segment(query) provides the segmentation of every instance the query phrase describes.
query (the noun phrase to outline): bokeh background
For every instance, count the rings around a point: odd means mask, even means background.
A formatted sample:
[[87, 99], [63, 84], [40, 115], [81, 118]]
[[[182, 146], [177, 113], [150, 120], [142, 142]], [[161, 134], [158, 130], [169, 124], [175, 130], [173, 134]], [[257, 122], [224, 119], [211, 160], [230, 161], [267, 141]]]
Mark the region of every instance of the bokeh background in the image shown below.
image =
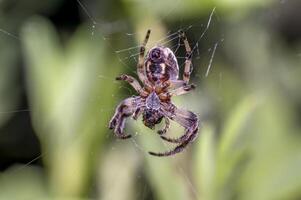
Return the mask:
[[[97, 0], [22, 0], [0, 0], [0, 200], [64, 199], [136, 200], [226, 200], [230, 199], [257, 200], [291, 200], [301, 199], [301, 91], [301, 2], [297, 0], [185, 0], [115, 0], [111, 1]], [[126, 131], [134, 135], [133, 139], [122, 141], [115, 138], [107, 126], [117, 104], [123, 99], [136, 94], [126, 83], [118, 82], [113, 78], [124, 72], [136, 77], [136, 54], [146, 32], [150, 28], [152, 32], [148, 48], [156, 44], [164, 44], [177, 51], [177, 57], [182, 68], [184, 50], [175, 33], [180, 29], [185, 31], [191, 44], [194, 48], [192, 82], [198, 86], [193, 93], [173, 98], [176, 105], [193, 111], [199, 115], [201, 122], [200, 134], [196, 141], [182, 153], [168, 158], [159, 158], [148, 155], [148, 151], [165, 151], [173, 147], [160, 140], [156, 132], [143, 126], [141, 121], [128, 120]], [[175, 123], [168, 134], [174, 137], [183, 133], [183, 129]]]

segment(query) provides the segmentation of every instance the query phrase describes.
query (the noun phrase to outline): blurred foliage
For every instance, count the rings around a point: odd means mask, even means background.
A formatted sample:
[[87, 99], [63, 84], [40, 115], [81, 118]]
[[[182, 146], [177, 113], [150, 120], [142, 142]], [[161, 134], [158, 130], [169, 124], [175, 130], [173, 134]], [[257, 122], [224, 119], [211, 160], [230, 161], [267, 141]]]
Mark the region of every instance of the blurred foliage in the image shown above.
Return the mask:
[[17, 101], [19, 93], [19, 88], [17, 87], [15, 74], [16, 72], [16, 63], [15, 56], [16, 58], [16, 53], [14, 49], [15, 47], [15, 43], [11, 44], [10, 42], [11, 41], [6, 38], [0, 38], [0, 45], [6, 47], [6, 49], [1, 51], [0, 56], [1, 67], [0, 70], [0, 110], [1, 108], [0, 117], [0, 126], [1, 126], [10, 118], [12, 114], [10, 111], [12, 111], [16, 109]]
[[[76, 1], [50, 0], [42, 4], [31, 1], [0, 1], [0, 65], [0, 127], [4, 128], [17, 110], [23, 92], [27, 96], [33, 128], [42, 148], [41, 155], [27, 163], [11, 166], [0, 173], [0, 199], [150, 199], [167, 200], [198, 199], [211, 200], [244, 199], [248, 200], [301, 199], [301, 176], [299, 172], [301, 165], [300, 111], [301, 99], [299, 90], [301, 79], [300, 38], [290, 46], [271, 24], [265, 14], [290, 1], [275, 2], [254, 0], [242, 1], [227, 0], [203, 1], [135, 1], [131, 0], [113, 1]], [[164, 151], [174, 147], [161, 141], [154, 131], [147, 128], [139, 120], [134, 123], [128, 122], [126, 132], [136, 133], [134, 138], [127, 141], [118, 141], [106, 127], [117, 103], [134, 92], [124, 83], [117, 83], [113, 78], [122, 73], [126, 72], [135, 76], [135, 63], [125, 63], [113, 50], [137, 46], [148, 28], [153, 29], [149, 44], [154, 44], [171, 31], [187, 27], [187, 34], [193, 46], [197, 41], [204, 51], [195, 56], [193, 62], [194, 68], [192, 81], [199, 87], [191, 94], [174, 98], [174, 102], [180, 107], [196, 112], [201, 119], [200, 136], [185, 152], [168, 158], [149, 157], [147, 151]], [[86, 22], [77, 24], [73, 29], [62, 28], [61, 14], [56, 18], [51, 15], [64, 3], [74, 6]], [[214, 7], [211, 29], [202, 40], [198, 40]], [[209, 75], [205, 75], [212, 53], [212, 46], [219, 41]], [[183, 129], [173, 122], [170, 133], [174, 136], [183, 134]], [[42, 157], [42, 166], [31, 163]], [[0, 144], [10, 141], [1, 136]], [[19, 80], [19, 75], [25, 79], [25, 83]], [[295, 20], [300, 24], [300, 18]], [[4, 149], [0, 156], [5, 154]]]
[[[44, 161], [48, 166], [54, 192], [60, 195], [76, 196], [85, 191], [84, 186], [87, 181], [87, 175], [91, 170], [94, 160], [99, 155], [90, 156], [91, 152], [97, 151], [99, 145], [104, 135], [98, 133], [106, 131], [106, 124], [105, 120], [109, 112], [104, 112], [100, 113], [102, 106], [108, 107], [113, 106], [109, 99], [111, 95], [111, 91], [114, 87], [113, 83], [104, 84], [105, 81], [96, 76], [92, 77], [96, 74], [116, 74], [116, 68], [109, 67], [114, 64], [104, 60], [105, 54], [101, 40], [97, 38], [91, 39], [86, 27], [80, 29], [69, 42], [64, 49], [59, 45], [58, 39], [51, 25], [43, 19], [33, 19], [24, 28], [23, 34], [24, 48], [26, 55], [28, 66], [27, 76], [28, 86], [31, 89], [29, 94], [33, 116], [33, 123], [43, 147], [43, 151], [45, 152]], [[95, 120], [95, 115], [105, 119], [99, 121]], [[108, 68], [102, 68], [97, 65], [101, 63]], [[101, 96], [101, 100], [96, 98]]]

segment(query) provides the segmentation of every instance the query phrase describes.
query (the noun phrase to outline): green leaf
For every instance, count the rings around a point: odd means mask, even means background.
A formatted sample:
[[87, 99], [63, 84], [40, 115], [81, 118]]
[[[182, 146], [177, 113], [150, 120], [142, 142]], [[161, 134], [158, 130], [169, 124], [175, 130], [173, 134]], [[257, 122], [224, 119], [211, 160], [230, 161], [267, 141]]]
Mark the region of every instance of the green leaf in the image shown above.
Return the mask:
[[[56, 195], [73, 196], [78, 196], [82, 195], [89, 189], [87, 184], [90, 179], [91, 170], [93, 169], [97, 154], [91, 157], [91, 152], [98, 152], [106, 132], [109, 114], [109, 107], [113, 107], [112, 93], [116, 87], [113, 81], [107, 80], [114, 80], [112, 76], [117, 74], [117, 68], [111, 67], [115, 63], [105, 59], [104, 44], [100, 37], [91, 37], [91, 35], [85, 26], [79, 29], [63, 48], [53, 27], [48, 21], [42, 18], [33, 18], [24, 27], [22, 33], [23, 49], [27, 63], [26, 74], [28, 86], [29, 98], [33, 119], [33, 123], [42, 144], [43, 154], [43, 158], [50, 171], [50, 178], [52, 189]], [[99, 74], [105, 74], [108, 79], [100, 79]]]
[[214, 179], [216, 171], [216, 152], [215, 136], [214, 134], [213, 127], [209, 125], [205, 125], [205, 126], [201, 128], [201, 136], [196, 144], [195, 159], [195, 166], [194, 170], [196, 175], [195, 175], [197, 186], [198, 184], [198, 190], [201, 195], [202, 199], [210, 200], [213, 199], [214, 195]]

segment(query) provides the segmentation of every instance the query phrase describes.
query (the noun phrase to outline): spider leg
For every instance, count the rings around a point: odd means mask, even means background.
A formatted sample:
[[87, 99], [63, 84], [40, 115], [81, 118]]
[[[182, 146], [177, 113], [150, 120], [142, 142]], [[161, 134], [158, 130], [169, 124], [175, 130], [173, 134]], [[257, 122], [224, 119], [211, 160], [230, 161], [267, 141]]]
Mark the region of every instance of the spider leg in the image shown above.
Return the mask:
[[172, 96], [177, 96], [188, 93], [189, 92], [194, 89], [195, 89], [195, 85], [191, 84], [192, 85], [185, 85], [169, 92], [169, 95]]
[[173, 96], [177, 96], [185, 94], [189, 92], [194, 89], [195, 89], [195, 85], [191, 84], [192, 85], [185, 85], [176, 89], [173, 90], [169, 92], [165, 92], [160, 94], [159, 97], [159, 98], [163, 100], [168, 99], [169, 99]]
[[186, 56], [184, 57], [186, 57], [184, 70], [183, 77], [183, 81], [184, 79], [185, 83], [187, 83], [189, 82], [190, 76], [192, 69], [191, 65], [192, 63], [192, 51], [187, 38], [184, 32], [182, 31], [180, 31], [179, 34], [181, 39], [183, 40], [186, 52]]
[[161, 87], [163, 90], [168, 89], [176, 89], [180, 87], [186, 86], [188, 84], [185, 81], [181, 80], [170, 80], [163, 82], [161, 86]]
[[116, 76], [116, 80], [123, 80], [129, 83], [139, 94], [146, 95], [146, 94], [142, 88], [139, 83], [134, 77], [124, 74], [121, 75], [117, 77]]
[[177, 122], [185, 128], [185, 134], [178, 138], [169, 138], [164, 136], [160, 136], [162, 139], [172, 143], [182, 143], [186, 141], [193, 133], [198, 127], [199, 124], [197, 116], [193, 113], [189, 111], [182, 109], [178, 109], [176, 108], [173, 113], [174, 113], [172, 119]]
[[125, 122], [126, 118], [130, 116], [136, 111], [138, 107], [138, 103], [140, 102], [140, 97], [130, 97], [121, 102], [117, 107], [114, 115], [110, 121], [109, 126], [110, 129], [114, 129], [114, 132], [115, 136], [121, 139], [126, 139], [131, 137], [132, 136], [125, 133], [124, 134], [124, 130]]
[[170, 118], [177, 122], [184, 127], [185, 127], [185, 134], [182, 136], [178, 138], [168, 138], [164, 136], [161, 136], [161, 138], [169, 142], [176, 143], [181, 143], [173, 149], [173, 150], [162, 153], [149, 152], [149, 154], [153, 155], [154, 156], [168, 156], [173, 155], [180, 152], [184, 150], [186, 146], [195, 140], [198, 135], [198, 125], [199, 125], [197, 116], [193, 113], [189, 111], [181, 109], [176, 108], [173, 104], [169, 104], [169, 111], [165, 113]]
[[133, 137], [129, 134], [124, 133], [125, 121], [126, 117], [127, 117], [129, 116], [125, 115], [121, 117], [118, 124], [115, 128], [114, 132], [117, 137], [121, 139], [127, 139]]
[[140, 115], [143, 111], [143, 108], [139, 107], [140, 108], [137, 108], [133, 115], [133, 119], [136, 120], [137, 120]]
[[163, 129], [157, 131], [159, 132], [156, 132], [160, 135], [162, 135], [166, 133], [170, 127], [170, 123], [169, 119], [165, 117], [165, 125]]
[[145, 38], [140, 48], [140, 52], [139, 54], [137, 67], [137, 71], [139, 78], [144, 84], [145, 85], [150, 85], [150, 84], [147, 78], [145, 71], [144, 61], [145, 47], [148, 41], [150, 34], [151, 31], [149, 29], [146, 34]]
[[150, 155], [162, 157], [165, 156], [170, 156], [181, 152], [185, 149], [187, 145], [195, 140], [198, 135], [198, 129], [196, 129], [190, 136], [187, 140], [182, 143], [174, 148], [173, 150], [162, 153], [150, 152], [149, 153]]

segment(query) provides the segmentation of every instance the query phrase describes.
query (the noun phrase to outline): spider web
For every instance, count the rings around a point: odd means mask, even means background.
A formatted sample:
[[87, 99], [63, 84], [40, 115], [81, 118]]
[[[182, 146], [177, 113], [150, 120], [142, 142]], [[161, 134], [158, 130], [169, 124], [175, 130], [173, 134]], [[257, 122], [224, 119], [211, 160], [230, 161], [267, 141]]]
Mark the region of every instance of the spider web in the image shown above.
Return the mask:
[[[218, 19], [216, 13], [216, 8], [213, 8], [206, 23], [200, 22], [198, 18], [193, 22], [188, 24], [182, 25], [178, 28], [174, 30], [169, 30], [166, 34], [166, 36], [157, 40], [147, 44], [148, 49], [156, 45], [161, 45], [168, 46], [175, 54], [179, 63], [180, 72], [183, 72], [183, 68], [185, 60], [184, 44], [179, 37], [178, 33], [181, 29], [187, 34], [188, 40], [192, 48], [193, 68], [194, 70], [192, 74], [193, 80], [197, 82], [209, 76], [214, 66], [214, 58], [220, 44], [223, 40], [223, 38], [213, 41], [209, 47], [203, 46], [201, 44], [203, 40], [206, 40], [208, 33], [212, 27], [213, 21], [219, 20]], [[122, 38], [117, 38], [111, 33], [112, 29], [104, 29], [103, 23], [97, 22], [89, 10], [85, 5], [83, 1], [77, 0], [78, 5], [86, 15], [91, 24], [91, 37], [100, 37], [94, 33], [96, 29], [104, 33], [103, 39], [109, 44], [113, 42], [117, 39], [134, 41], [138, 33], [136, 32], [132, 33], [124, 32]], [[122, 67], [123, 67], [137, 77], [136, 68], [137, 59], [139, 52], [140, 44], [131, 46], [121, 49], [115, 49], [112, 47], [110, 51], [118, 60]], [[199, 199], [199, 195], [192, 181], [183, 167], [177, 163], [176, 158], [172, 157], [169, 157], [177, 167], [177, 171], [182, 175], [193, 193], [194, 199]], [[137, 151], [145, 156], [148, 156], [147, 151], [149, 151], [140, 145], [136, 137], [141, 135], [143, 133], [135, 132], [134, 136], [130, 141]], [[120, 92], [125, 93], [126, 96], [134, 95], [133, 90], [128, 85], [117, 82]], [[1, 115], [26, 112], [31, 112], [30, 108], [24, 108], [22, 109], [5, 111], [7, 110], [0, 111]], [[0, 28], [0, 33], [9, 37], [13, 40], [20, 40], [17, 35], [4, 29]], [[20, 170], [47, 155], [47, 152], [44, 152], [27, 163], [17, 170]], [[147, 185], [144, 185], [140, 195], [139, 192], [137, 199], [147, 199]], [[162, 20], [173, 13], [173, 11], [178, 4], [179, 0], [170, 9], [160, 20]], [[105, 74], [98, 74], [99, 79], [105, 79], [109, 81], [113, 81], [105, 76]], [[119, 141], [112, 144], [111, 149], [113, 152], [119, 147], [114, 144], [122, 143]], [[101, 112], [109, 110], [114, 112], [115, 108], [102, 107]], [[172, 148], [163, 141], [160, 140], [167, 151]], [[200, 65], [199, 59], [207, 57], [207, 62], [204, 62], [205, 64]], [[121, 99], [112, 93], [112, 97], [116, 103]], [[191, 38], [190, 37], [191, 33], [198, 33]], [[108, 141], [111, 140], [109, 134], [106, 138]], [[216, 16], [215, 20], [214, 20], [214, 16]], [[220, 79], [222, 76], [220, 73]]]
[[[195, 41], [190, 41], [189, 37], [188, 40], [192, 48], [192, 56], [194, 61], [200, 59], [201, 54], [199, 53], [203, 51], [199, 45], [203, 38], [204, 39], [206, 35], [209, 30], [216, 8], [213, 8], [206, 24], [203, 24], [197, 21], [193, 23], [186, 26], [182, 26], [175, 30], [169, 30], [166, 36], [157, 40], [153, 42], [149, 42], [147, 45], [148, 49], [152, 47], [157, 45], [161, 45], [169, 47], [175, 54], [179, 62], [179, 67], [183, 72], [183, 67], [185, 63], [185, 51], [183, 54], [184, 45], [179, 36], [179, 30], [184, 31], [186, 34], [192, 32], [196, 32], [200, 35], [195, 35]], [[129, 68], [129, 63], [137, 63], [137, 58], [139, 54], [140, 43], [136, 46], [132, 46], [124, 49], [114, 50], [120, 62], [127, 68]], [[205, 77], [209, 75], [212, 64], [214, 58], [215, 52], [219, 44], [224, 39], [220, 39], [219, 41], [215, 41], [212, 47], [207, 48], [207, 51], [211, 53], [210, 59], [207, 66], [207, 70], [205, 75], [202, 75], [200, 71], [196, 76]], [[135, 73], [137, 72], [135, 68], [136, 64], [135, 64], [129, 69]], [[126, 36], [131, 37], [136, 35], [136, 33], [130, 33], [132, 34], [127, 33]], [[182, 48], [182, 52], [178, 52], [181, 50]]]
[[[210, 30], [216, 9], [217, 8], [213, 8], [206, 23], [200, 23], [198, 20], [185, 26], [182, 26], [177, 29], [168, 31], [165, 37], [159, 39], [148, 43], [146, 47], [149, 49], [154, 46], [159, 45], [168, 46], [175, 54], [179, 63], [180, 73], [183, 72], [183, 68], [185, 63], [185, 50], [183, 42], [180, 38], [178, 33], [180, 30], [184, 31], [188, 36], [191, 31], [198, 34], [194, 36], [194, 40], [188, 39], [192, 49], [193, 67], [196, 70], [192, 73], [195, 74], [194, 81], [200, 81], [197, 79], [203, 79], [208, 77], [211, 72], [216, 51], [223, 40], [223, 38], [213, 42], [208, 48], [201, 46], [200, 44], [207, 35]], [[122, 66], [136, 77], [137, 77], [136, 66], [140, 48], [140, 44], [121, 49], [114, 49], [113, 51], [117, 57]], [[192, 194], [192, 199], [201, 199], [195, 186], [188, 173], [181, 164], [180, 165], [175, 157], [168, 157], [176, 168], [177, 172], [183, 177], [186, 184], [190, 189], [189, 189]], [[149, 156], [148, 151], [149, 150], [139, 144], [136, 137], [141, 137], [144, 133], [136, 131], [134, 135], [130, 140], [139, 155]], [[127, 84], [121, 84], [119, 82], [121, 89], [125, 89], [126, 96], [136, 95], [134, 94]], [[163, 148], [162, 152], [170, 150], [174, 148], [166, 142], [159, 139], [160, 142]], [[124, 40], [132, 40], [139, 33], [124, 33]], [[202, 58], [200, 57], [208, 57], [208, 60], [206, 64], [202, 66], [196, 66], [200, 64], [196, 61]], [[146, 194], [144, 190], [148, 188], [144, 184], [143, 191], [138, 199], [147, 199], [147, 196], [143, 196]], [[133, 128], [128, 131], [133, 133], [134, 129]], [[116, 148], [113, 143], [112, 151]], [[202, 55], [204, 51], [208, 55]], [[171, 127], [175, 125], [175, 123], [171, 123]], [[96, 21], [92, 21], [94, 25]], [[106, 40], [110, 40], [110, 38], [106, 38]], [[204, 68], [204, 70], [200, 70], [200, 68]], [[171, 14], [172, 10], [168, 13]], [[220, 75], [220, 81], [221, 79], [221, 73]], [[124, 145], [129, 145], [128, 143]]]

